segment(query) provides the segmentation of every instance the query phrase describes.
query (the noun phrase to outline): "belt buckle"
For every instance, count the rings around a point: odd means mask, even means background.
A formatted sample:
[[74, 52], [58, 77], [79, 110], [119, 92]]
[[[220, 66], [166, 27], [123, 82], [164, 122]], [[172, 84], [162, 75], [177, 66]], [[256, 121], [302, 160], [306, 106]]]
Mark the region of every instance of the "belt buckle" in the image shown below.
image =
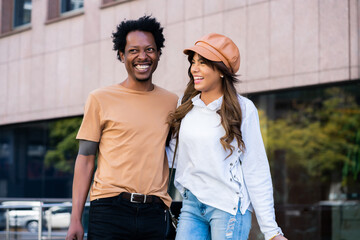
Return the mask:
[[[138, 193], [131, 193], [130, 202], [133, 203], [145, 203], [146, 201], [146, 195]], [[134, 196], [144, 196], [144, 201], [143, 202], [134, 200]]]

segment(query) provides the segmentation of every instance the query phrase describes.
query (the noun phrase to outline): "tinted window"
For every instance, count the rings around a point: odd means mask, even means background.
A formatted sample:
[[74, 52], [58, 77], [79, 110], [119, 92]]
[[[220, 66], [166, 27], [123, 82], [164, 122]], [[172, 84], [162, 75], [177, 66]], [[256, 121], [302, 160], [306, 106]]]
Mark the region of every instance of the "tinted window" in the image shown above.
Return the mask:
[[83, 8], [83, 0], [61, 0], [61, 13], [63, 13], [71, 11], [78, 9]]
[[0, 127], [0, 197], [42, 198], [64, 198], [71, 197], [71, 190], [74, 161], [77, 155], [78, 146], [78, 142], [75, 137], [81, 122], [81, 117], [31, 123], [26, 123]]
[[32, 2], [31, 0], [15, 0], [14, 3], [14, 27], [22, 26], [31, 22], [31, 18]]
[[[259, 111], [261, 128], [271, 167], [278, 223], [283, 229], [288, 239], [354, 239], [360, 236], [360, 176], [360, 82], [355, 82], [346, 85], [318, 87], [266, 93], [251, 94], [249, 98], [253, 100]], [[257, 239], [254, 235], [251, 239]], [[258, 234], [253, 231], [253, 235]]]

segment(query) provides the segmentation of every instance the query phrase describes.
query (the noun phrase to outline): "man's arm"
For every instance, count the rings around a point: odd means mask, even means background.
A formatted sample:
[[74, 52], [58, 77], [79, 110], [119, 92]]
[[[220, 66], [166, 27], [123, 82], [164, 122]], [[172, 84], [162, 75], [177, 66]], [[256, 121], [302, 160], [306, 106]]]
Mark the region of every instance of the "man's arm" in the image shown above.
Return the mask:
[[93, 174], [95, 163], [95, 156], [98, 144], [94, 142], [80, 140], [79, 154], [76, 159], [74, 173], [73, 185], [72, 194], [72, 209], [71, 220], [67, 235], [65, 240], [83, 239], [84, 232], [81, 220], [84, 207], [90, 186]]
[[278, 235], [273, 238], [269, 240], [288, 240], [288, 239], [281, 235]]

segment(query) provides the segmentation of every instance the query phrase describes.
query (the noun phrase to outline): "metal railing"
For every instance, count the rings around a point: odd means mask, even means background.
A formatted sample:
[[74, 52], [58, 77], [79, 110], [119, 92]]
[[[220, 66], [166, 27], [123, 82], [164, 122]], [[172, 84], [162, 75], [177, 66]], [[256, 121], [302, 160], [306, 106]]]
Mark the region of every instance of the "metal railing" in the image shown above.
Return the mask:
[[[66, 231], [54, 235], [53, 228], [53, 220], [52, 222], [53, 215], [52, 209], [55, 207], [65, 208], [69, 208], [69, 214], [71, 211], [72, 204], [67, 198], [65, 202], [58, 203], [60, 202], [55, 199], [35, 200], [17, 200], [3, 199], [3, 201], [0, 205], [0, 209], [4, 213], [0, 213], [5, 215], [5, 231], [0, 231], [0, 239], [4, 239], [8, 240], [13, 239], [36, 239], [40, 240], [55, 239], [64, 239], [66, 235]], [[37, 222], [37, 232], [32, 232], [14, 231], [10, 228], [15, 228], [15, 230], [25, 228], [25, 225], [18, 226], [18, 223], [22, 221], [24, 217], [30, 217], [28, 221]], [[28, 210], [30, 211], [28, 216], [25, 215], [18, 217], [17, 213], [10, 212], [15, 210], [22, 211], [22, 215]], [[91, 206], [89, 202], [86, 202], [85, 207]], [[48, 214], [44, 214], [45, 209]], [[70, 220], [70, 214], [69, 216], [69, 222]], [[24, 220], [25, 223], [28, 220]], [[86, 238], [86, 232], [85, 234], [85, 240]], [[45, 223], [44, 218], [46, 221]]]

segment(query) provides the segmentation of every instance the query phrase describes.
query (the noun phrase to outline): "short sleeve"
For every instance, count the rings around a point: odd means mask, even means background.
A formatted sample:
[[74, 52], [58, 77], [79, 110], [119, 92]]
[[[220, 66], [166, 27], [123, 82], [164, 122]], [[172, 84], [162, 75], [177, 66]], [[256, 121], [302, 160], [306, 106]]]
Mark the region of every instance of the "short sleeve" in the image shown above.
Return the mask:
[[101, 121], [101, 109], [99, 103], [93, 94], [90, 94], [88, 98], [85, 106], [83, 119], [80, 128], [76, 137], [76, 139], [88, 140], [90, 141], [99, 142], [100, 140], [102, 130]]

